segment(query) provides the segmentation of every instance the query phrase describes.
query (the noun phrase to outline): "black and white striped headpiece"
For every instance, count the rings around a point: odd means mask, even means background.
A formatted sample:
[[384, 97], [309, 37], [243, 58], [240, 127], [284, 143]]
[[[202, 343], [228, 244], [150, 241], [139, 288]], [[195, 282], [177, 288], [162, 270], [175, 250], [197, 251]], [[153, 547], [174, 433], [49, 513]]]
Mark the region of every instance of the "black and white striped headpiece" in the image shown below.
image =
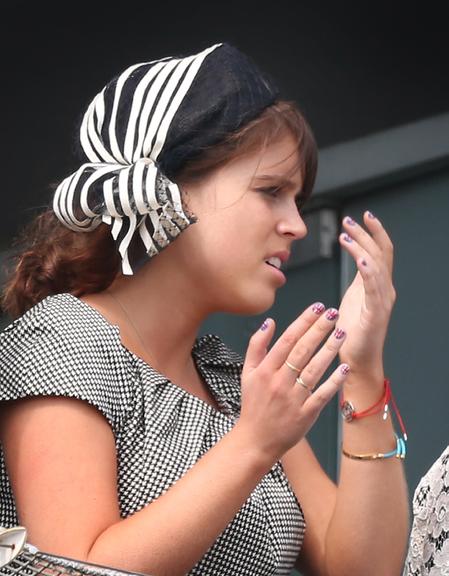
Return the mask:
[[59, 185], [54, 196], [53, 209], [63, 224], [76, 231], [92, 231], [102, 222], [109, 224], [122, 258], [123, 274], [132, 274], [140, 263], [139, 253], [151, 257], [158, 253], [196, 219], [183, 209], [180, 188], [171, 180], [185, 163], [199, 155], [204, 149], [219, 142], [274, 102], [278, 90], [242, 52], [225, 43], [214, 45], [197, 54], [186, 57], [174, 57], [133, 65], [115, 78], [94, 98], [84, 115], [80, 130], [80, 143], [88, 161]]

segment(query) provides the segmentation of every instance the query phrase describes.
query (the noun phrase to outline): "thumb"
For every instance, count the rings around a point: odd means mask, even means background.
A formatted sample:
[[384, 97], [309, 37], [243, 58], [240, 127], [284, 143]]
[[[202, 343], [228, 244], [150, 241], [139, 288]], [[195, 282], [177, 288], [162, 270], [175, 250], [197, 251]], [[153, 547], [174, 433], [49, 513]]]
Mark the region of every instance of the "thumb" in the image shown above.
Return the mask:
[[243, 367], [242, 375], [247, 375], [257, 368], [265, 357], [268, 351], [268, 346], [274, 334], [275, 328], [275, 323], [273, 319], [267, 318], [256, 332], [252, 336], [249, 342]]

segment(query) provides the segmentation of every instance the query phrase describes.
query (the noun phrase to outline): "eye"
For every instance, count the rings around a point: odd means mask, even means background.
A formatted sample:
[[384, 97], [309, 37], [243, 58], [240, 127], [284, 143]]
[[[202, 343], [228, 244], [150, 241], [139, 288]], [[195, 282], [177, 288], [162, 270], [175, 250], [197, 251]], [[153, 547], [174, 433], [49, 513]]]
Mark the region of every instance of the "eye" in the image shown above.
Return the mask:
[[273, 186], [271, 187], [267, 187], [257, 188], [257, 191], [265, 195], [275, 198], [278, 196], [281, 190], [281, 187], [277, 187]]

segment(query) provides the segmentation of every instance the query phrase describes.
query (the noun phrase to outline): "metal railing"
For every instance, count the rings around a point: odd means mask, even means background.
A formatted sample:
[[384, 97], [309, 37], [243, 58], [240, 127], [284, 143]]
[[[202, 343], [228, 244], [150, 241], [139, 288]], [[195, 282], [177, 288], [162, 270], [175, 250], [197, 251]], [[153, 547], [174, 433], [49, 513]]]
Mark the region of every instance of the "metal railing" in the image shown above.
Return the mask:
[[39, 550], [34, 546], [26, 542], [26, 529], [21, 526], [8, 529], [0, 528], [0, 576], [33, 576], [37, 575], [48, 576], [143, 576], [133, 573], [115, 569], [105, 566], [84, 562], [69, 558], [46, 553]]

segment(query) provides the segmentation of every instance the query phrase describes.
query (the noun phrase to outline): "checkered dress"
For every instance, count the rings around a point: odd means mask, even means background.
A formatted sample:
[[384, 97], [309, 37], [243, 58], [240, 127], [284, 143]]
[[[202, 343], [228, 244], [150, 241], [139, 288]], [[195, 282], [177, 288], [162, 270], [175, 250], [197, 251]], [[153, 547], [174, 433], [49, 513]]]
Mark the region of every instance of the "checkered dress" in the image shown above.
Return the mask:
[[[118, 465], [118, 497], [122, 517], [128, 517], [160, 496], [233, 427], [239, 414], [241, 358], [226, 348], [218, 337], [207, 335], [197, 340], [192, 353], [199, 371], [219, 404], [220, 411], [172, 383], [120, 344], [119, 327], [111, 325], [93, 308], [70, 294], [60, 294], [48, 297], [6, 328], [0, 335], [0, 362], [1, 384], [0, 399], [9, 400], [33, 396], [50, 395], [70, 397], [86, 401], [98, 409], [107, 419], [115, 436]], [[305, 529], [303, 514], [279, 462], [268, 473], [250, 495], [235, 517], [189, 574], [194, 575], [244, 576], [289, 575], [302, 543]], [[0, 526], [11, 527], [19, 523], [3, 457], [0, 450]]]

